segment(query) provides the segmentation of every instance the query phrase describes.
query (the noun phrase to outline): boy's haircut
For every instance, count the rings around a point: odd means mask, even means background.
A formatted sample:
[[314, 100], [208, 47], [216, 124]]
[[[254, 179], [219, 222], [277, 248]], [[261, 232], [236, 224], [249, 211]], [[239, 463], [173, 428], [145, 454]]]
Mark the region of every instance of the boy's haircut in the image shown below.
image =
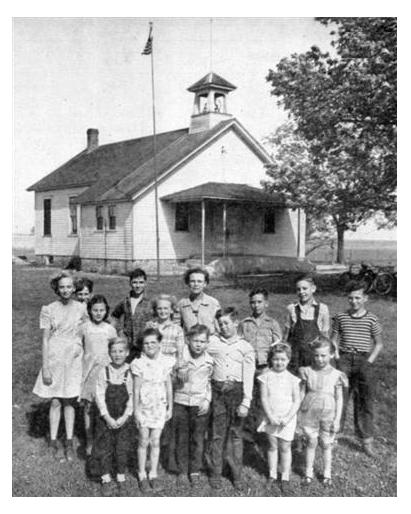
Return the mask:
[[284, 353], [287, 355], [288, 359], [291, 359], [292, 351], [292, 350], [289, 344], [278, 342], [280, 343], [275, 343], [270, 349], [267, 358], [267, 362], [269, 367], [272, 367], [271, 361], [275, 354], [280, 353]]
[[322, 335], [319, 335], [315, 340], [310, 343], [310, 347], [312, 351], [314, 351], [321, 348], [325, 348], [328, 347], [330, 351], [331, 354], [334, 354], [336, 350], [334, 343], [328, 338]]
[[238, 312], [236, 308], [232, 306], [231, 306], [220, 309], [216, 312], [215, 318], [218, 320], [222, 317], [224, 316], [228, 316], [234, 321], [238, 319]]
[[162, 335], [158, 329], [154, 328], [148, 328], [144, 330], [141, 336], [141, 341], [143, 342], [146, 337], [151, 336], [155, 336], [159, 343], [160, 342], [161, 342], [163, 336]]
[[187, 270], [184, 274], [184, 283], [189, 286], [190, 276], [194, 273], [198, 273], [203, 274], [204, 278], [206, 284], [209, 284], [209, 280], [210, 278], [209, 274], [207, 270], [200, 267], [195, 267], [197, 268], [192, 268]]
[[368, 288], [368, 284], [364, 281], [360, 280], [353, 280], [349, 281], [345, 288], [346, 293], [348, 294], [353, 292], [362, 290], [363, 294], [367, 294], [366, 292]]
[[112, 347], [116, 344], [124, 344], [127, 350], [129, 350], [129, 346], [128, 342], [126, 338], [122, 336], [117, 336], [109, 340], [108, 345], [108, 352], [110, 352]]
[[78, 277], [74, 282], [75, 292], [78, 293], [76, 292], [83, 290], [86, 286], [90, 293], [94, 292], [93, 291], [93, 286], [94, 284], [92, 280], [86, 277]]
[[73, 282], [73, 287], [74, 285], [74, 279], [72, 274], [68, 271], [62, 271], [50, 279], [50, 285], [53, 290], [57, 295], [58, 293], [59, 281], [64, 278], [70, 278]]
[[171, 315], [176, 311], [177, 305], [177, 300], [175, 296], [167, 294], [160, 294], [154, 298], [151, 303], [151, 305], [154, 316], [156, 315], [156, 311], [157, 305], [159, 301], [167, 301], [170, 303], [171, 309], [172, 310]]
[[96, 304], [98, 303], [102, 303], [105, 305], [106, 309], [106, 313], [102, 321], [106, 321], [109, 315], [110, 309], [108, 302], [104, 295], [100, 294], [95, 294], [90, 300], [87, 305], [87, 311], [90, 319], [92, 319], [91, 312], [92, 307]]
[[311, 283], [312, 285], [316, 285], [314, 278], [314, 276], [310, 273], [303, 273], [305, 274], [301, 274], [294, 280], [294, 282], [296, 286], [299, 282], [304, 281]]
[[250, 301], [252, 297], [258, 294], [264, 295], [263, 296], [265, 300], [267, 300], [269, 295], [267, 289], [261, 287], [257, 287], [257, 288], [252, 289], [248, 296], [249, 296]]
[[190, 340], [196, 336], [199, 335], [206, 334], [207, 340], [208, 340], [210, 335], [210, 331], [208, 327], [205, 325], [199, 324], [197, 324], [193, 326], [188, 330], [186, 337]]
[[145, 281], [147, 280], [147, 276], [145, 271], [144, 270], [140, 268], [137, 268], [133, 270], [128, 274], [129, 278], [130, 281], [136, 278], [143, 277]]

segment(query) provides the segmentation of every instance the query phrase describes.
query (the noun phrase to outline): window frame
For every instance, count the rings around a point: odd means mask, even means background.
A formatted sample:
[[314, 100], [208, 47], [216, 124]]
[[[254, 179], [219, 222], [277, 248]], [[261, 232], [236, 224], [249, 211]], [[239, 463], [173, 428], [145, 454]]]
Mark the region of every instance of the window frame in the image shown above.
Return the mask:
[[[190, 232], [190, 222], [189, 203], [183, 202], [177, 202], [175, 205], [174, 228], [175, 232]], [[184, 219], [182, 220], [182, 216]]]
[[275, 207], [267, 207], [264, 209], [263, 218], [263, 233], [266, 234], [275, 234], [276, 232], [276, 211]]
[[[99, 232], [104, 230], [104, 219], [103, 206], [101, 205], [96, 205], [95, 209], [96, 223], [96, 230], [99, 231]], [[100, 225], [101, 223], [101, 227]]]
[[[69, 197], [69, 219], [70, 227], [69, 234], [73, 236], [78, 236], [78, 228], [79, 230], [78, 221], [78, 208], [77, 204], [73, 204], [70, 202], [76, 198], [74, 195], [73, 197]], [[75, 221], [75, 223], [73, 223], [73, 217]]]
[[[52, 224], [52, 198], [44, 198], [43, 201], [43, 237], [52, 237], [52, 230], [51, 232]], [[46, 210], [46, 201], [48, 206]], [[47, 211], [47, 216], [46, 214]]]
[[[108, 229], [113, 231], [116, 230], [117, 226], [117, 222], [116, 217], [117, 219], [116, 212], [117, 210], [116, 205], [113, 204], [108, 206]], [[111, 222], [114, 220], [114, 223]]]

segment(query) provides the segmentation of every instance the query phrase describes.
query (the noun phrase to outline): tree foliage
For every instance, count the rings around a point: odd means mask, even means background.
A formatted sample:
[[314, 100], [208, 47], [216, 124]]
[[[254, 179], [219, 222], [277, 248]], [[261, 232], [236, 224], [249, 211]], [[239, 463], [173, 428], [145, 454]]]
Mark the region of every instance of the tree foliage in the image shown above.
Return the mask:
[[317, 216], [331, 215], [336, 227], [341, 246], [344, 230], [355, 230], [359, 224], [378, 211], [383, 211], [392, 221], [396, 209], [396, 20], [392, 18], [317, 18], [320, 23], [333, 27], [333, 55], [314, 46], [304, 54], [295, 54], [280, 61], [275, 70], [271, 69], [267, 77], [272, 86], [271, 94], [279, 98], [278, 103], [288, 111], [292, 122], [280, 128], [270, 139], [273, 148], [275, 164], [268, 169], [270, 180], [267, 187], [281, 193], [291, 205], [303, 207], [308, 213]]

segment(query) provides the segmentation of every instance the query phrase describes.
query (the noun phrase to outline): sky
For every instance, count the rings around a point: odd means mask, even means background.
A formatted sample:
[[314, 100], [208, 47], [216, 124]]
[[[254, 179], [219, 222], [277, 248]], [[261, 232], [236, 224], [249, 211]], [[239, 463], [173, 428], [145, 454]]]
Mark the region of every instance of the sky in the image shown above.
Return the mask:
[[228, 98], [228, 109], [258, 140], [267, 135], [285, 120], [285, 113], [278, 108], [265, 78], [270, 68], [274, 68], [281, 58], [307, 50], [314, 44], [329, 50], [329, 30], [311, 18], [213, 18], [210, 24], [210, 18], [15, 18], [13, 22], [14, 169], [13, 180], [13, 232], [29, 232], [34, 223], [34, 195], [25, 189], [86, 147], [86, 128], [99, 128], [100, 144], [141, 137], [152, 133], [151, 73], [150, 57], [141, 55], [148, 35], [148, 21], [154, 21], [154, 66], [157, 133], [189, 126], [194, 96], [186, 89], [212, 69], [238, 87]]

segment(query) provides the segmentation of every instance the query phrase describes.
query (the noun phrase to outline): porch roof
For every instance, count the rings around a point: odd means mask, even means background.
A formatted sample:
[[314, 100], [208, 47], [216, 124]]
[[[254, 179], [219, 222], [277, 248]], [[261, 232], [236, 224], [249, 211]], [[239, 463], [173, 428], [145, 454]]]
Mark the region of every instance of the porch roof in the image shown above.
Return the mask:
[[286, 207], [284, 200], [277, 194], [272, 194], [261, 189], [244, 184], [209, 182], [195, 187], [163, 196], [161, 200], [175, 203], [184, 202], [198, 202], [204, 200], [213, 200], [257, 203], [264, 204], [269, 204], [281, 207]]

